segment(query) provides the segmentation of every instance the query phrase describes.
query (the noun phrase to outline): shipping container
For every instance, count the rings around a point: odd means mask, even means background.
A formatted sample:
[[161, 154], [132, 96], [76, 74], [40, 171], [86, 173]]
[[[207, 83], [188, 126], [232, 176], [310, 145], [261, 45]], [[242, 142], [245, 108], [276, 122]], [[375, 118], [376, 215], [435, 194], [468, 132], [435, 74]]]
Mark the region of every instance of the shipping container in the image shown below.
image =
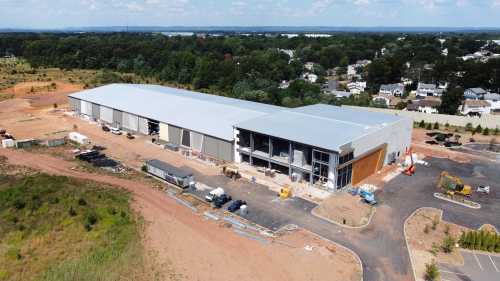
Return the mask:
[[194, 185], [194, 178], [192, 174], [188, 172], [182, 170], [178, 168], [161, 161], [154, 159], [152, 160], [148, 160], [145, 164], [147, 168], [147, 172], [166, 181], [170, 183], [178, 186], [182, 188], [187, 188]]

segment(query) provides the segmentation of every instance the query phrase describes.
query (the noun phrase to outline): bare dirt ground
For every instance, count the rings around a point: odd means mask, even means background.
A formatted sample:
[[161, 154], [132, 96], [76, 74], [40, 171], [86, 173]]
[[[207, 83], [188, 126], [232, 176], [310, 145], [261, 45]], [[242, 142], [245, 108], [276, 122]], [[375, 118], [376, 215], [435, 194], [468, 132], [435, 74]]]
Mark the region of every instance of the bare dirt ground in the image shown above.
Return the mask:
[[355, 227], [365, 226], [374, 211], [373, 207], [363, 202], [359, 196], [353, 196], [345, 192], [341, 192], [326, 199], [312, 211], [316, 215], [322, 217], [340, 224]]
[[205, 221], [199, 214], [195, 214], [189, 209], [177, 204], [161, 191], [139, 182], [103, 175], [97, 175], [74, 170], [74, 163], [43, 154], [36, 154], [20, 151], [1, 149], [0, 155], [6, 156], [11, 164], [25, 166], [52, 174], [68, 176], [86, 180], [93, 180], [117, 186], [134, 193], [133, 207], [144, 217], [146, 223], [145, 244], [148, 251], [154, 253], [154, 258], [160, 265], [164, 280], [227, 280], [236, 278], [240, 280], [326, 280], [359, 280], [360, 276], [359, 264], [353, 255], [344, 249], [304, 231], [295, 232], [279, 238], [268, 245], [239, 236], [229, 229], [212, 222]]
[[[469, 230], [462, 226], [443, 221], [441, 217], [442, 213], [440, 210], [431, 208], [422, 208], [416, 212], [413, 216], [408, 219], [405, 225], [406, 231], [406, 237], [408, 242], [410, 255], [413, 257], [414, 269], [418, 280], [423, 280], [425, 275], [425, 265], [434, 262], [439, 263], [445, 263], [459, 265], [463, 265], [464, 261], [459, 251], [455, 249], [452, 253], [447, 254], [440, 249], [444, 238], [449, 235], [457, 241], [463, 231]], [[428, 231], [426, 234], [424, 228]], [[435, 249], [433, 254], [433, 248]]]
[[10, 88], [4, 90], [1, 92], [8, 95], [12, 95], [16, 98], [22, 98], [28, 100], [33, 107], [43, 107], [52, 106], [55, 104], [67, 104], [67, 95], [74, 92], [79, 91], [83, 89], [83, 85], [79, 84], [75, 84], [58, 81], [53, 82], [26, 82], [20, 83]]

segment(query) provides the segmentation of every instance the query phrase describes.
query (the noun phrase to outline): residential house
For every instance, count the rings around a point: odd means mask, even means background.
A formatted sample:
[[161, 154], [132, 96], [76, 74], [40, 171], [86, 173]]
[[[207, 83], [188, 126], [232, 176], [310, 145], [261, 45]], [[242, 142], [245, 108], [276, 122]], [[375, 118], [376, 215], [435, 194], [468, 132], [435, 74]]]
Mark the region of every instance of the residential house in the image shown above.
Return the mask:
[[405, 87], [403, 83], [395, 83], [393, 84], [384, 84], [380, 86], [379, 94], [384, 94], [391, 95], [397, 97], [401, 97], [404, 93]]
[[321, 89], [323, 93], [327, 93], [332, 92], [337, 90], [338, 85], [338, 81], [336, 80], [330, 80], [323, 84]]
[[282, 80], [279, 86], [280, 89], [287, 89], [290, 85], [290, 81], [284, 80]]
[[337, 99], [344, 98], [348, 98], [353, 95], [352, 94], [351, 92], [335, 90], [330, 92], [325, 92], [326, 94], [335, 96]]
[[318, 81], [318, 76], [316, 74], [305, 72], [307, 73], [302, 74], [302, 78], [307, 81], [311, 83], [316, 83], [317, 79]]
[[418, 85], [416, 93], [417, 97], [421, 98], [425, 97], [434, 96], [441, 96], [444, 90], [442, 89], [440, 89], [434, 84], [418, 83]]
[[413, 84], [413, 80], [409, 78], [406, 78], [402, 77], [401, 80], [402, 83], [406, 86]]
[[481, 88], [469, 88], [464, 91], [464, 97], [465, 99], [476, 100], [483, 98], [484, 95], [488, 93], [483, 89]]
[[347, 75], [348, 79], [352, 79], [354, 78], [361, 79], [362, 77], [360, 73], [358, 73], [358, 69], [360, 68], [364, 68], [365, 67], [371, 63], [371, 60], [357, 60], [355, 64], [349, 65], [348, 64], [347, 71]]
[[499, 114], [500, 112], [500, 94], [494, 93], [488, 93], [483, 96], [483, 98], [484, 100], [490, 103], [491, 111], [491, 113]]
[[308, 70], [309, 71], [314, 71], [314, 64], [315, 66], [314, 62], [308, 62], [304, 64], [304, 68]]
[[489, 102], [484, 100], [465, 100], [462, 105], [459, 109], [461, 114], [465, 115], [476, 116], [480, 116], [484, 114], [490, 114], [491, 112], [491, 106]]
[[367, 85], [365, 81], [358, 81], [354, 82], [351, 82], [347, 84], [347, 87], [351, 93], [357, 95], [365, 91], [365, 89]]
[[406, 109], [409, 111], [416, 111], [425, 113], [430, 114], [438, 113], [438, 109], [441, 104], [441, 100], [439, 99], [431, 99], [427, 98], [427, 99], [416, 100], [412, 100], [411, 103], [408, 104]]
[[380, 95], [373, 96], [372, 101], [374, 105], [389, 108], [395, 108], [395, 107], [401, 100], [398, 98], [391, 95], [383, 94], [378, 94]]

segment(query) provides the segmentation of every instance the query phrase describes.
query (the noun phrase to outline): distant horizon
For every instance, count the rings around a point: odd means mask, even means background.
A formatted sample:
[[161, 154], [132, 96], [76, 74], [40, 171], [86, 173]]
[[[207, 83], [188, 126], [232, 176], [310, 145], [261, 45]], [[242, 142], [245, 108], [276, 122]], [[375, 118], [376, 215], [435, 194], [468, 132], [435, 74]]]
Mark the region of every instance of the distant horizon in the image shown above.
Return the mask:
[[0, 27], [0, 32], [42, 32], [46, 31], [63, 32], [151, 32], [210, 32], [263, 33], [267, 32], [272, 33], [308, 33], [324, 33], [347, 32], [441, 32], [500, 32], [500, 27], [490, 26], [391, 26], [328, 26], [316, 25], [318, 26], [284, 25], [173, 25], [169, 26], [153, 25], [96, 25], [94, 26], [73, 26], [53, 28], [15, 27]]
[[2, 18], [1, 29], [38, 29], [47, 30], [65, 29], [73, 27], [147, 26], [220, 27], [237, 26], [241, 27], [264, 26], [318, 26], [358, 28], [363, 27], [425, 27], [442, 28], [493, 29], [500, 28], [500, 0], [0, 0], [0, 18]]

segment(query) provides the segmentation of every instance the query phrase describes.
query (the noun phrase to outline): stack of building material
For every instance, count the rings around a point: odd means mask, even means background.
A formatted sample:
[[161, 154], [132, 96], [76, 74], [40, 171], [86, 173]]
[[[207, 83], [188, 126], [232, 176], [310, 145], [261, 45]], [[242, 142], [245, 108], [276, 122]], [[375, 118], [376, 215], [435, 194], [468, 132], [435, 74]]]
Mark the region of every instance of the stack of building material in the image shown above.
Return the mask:
[[15, 146], [15, 141], [11, 139], [3, 139], [2, 142], [2, 147], [5, 148], [10, 148]]

